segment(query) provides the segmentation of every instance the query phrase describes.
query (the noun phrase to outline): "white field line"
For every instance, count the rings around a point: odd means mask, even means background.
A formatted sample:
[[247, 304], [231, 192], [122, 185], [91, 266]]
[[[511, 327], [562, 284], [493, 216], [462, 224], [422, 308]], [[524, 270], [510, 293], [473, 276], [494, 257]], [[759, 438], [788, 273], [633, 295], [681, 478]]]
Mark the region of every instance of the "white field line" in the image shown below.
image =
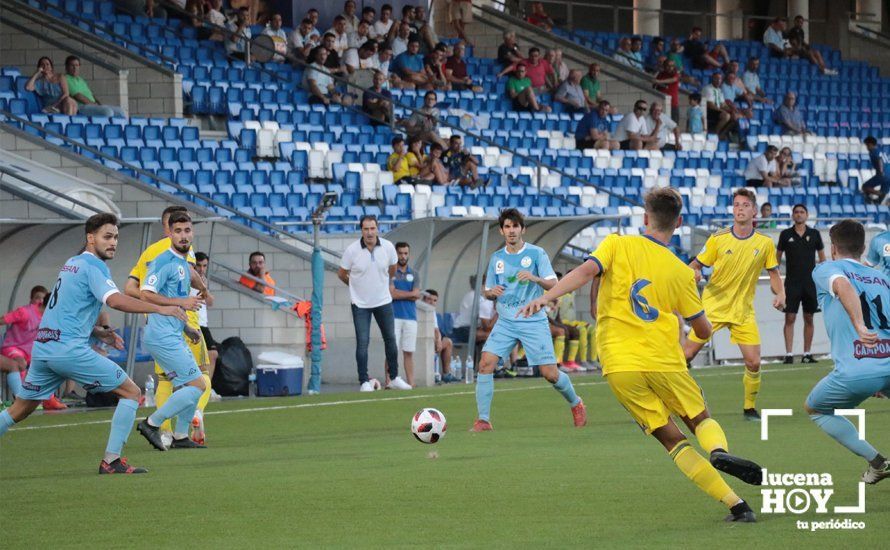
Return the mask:
[[[397, 401], [470, 395], [475, 395], [475, 391], [457, 391], [449, 393], [419, 394], [414, 393], [397, 397], [389, 397], [369, 399], [342, 400], [325, 402], [296, 404], [205, 412], [204, 415], [219, 415], [262, 412], [321, 407], [384, 402], [385, 401]], [[10, 431], [42, 430], [104, 424], [109, 424], [111, 420], [102, 420], [48, 425], [13, 427]], [[549, 386], [530, 386], [526, 387], [497, 389], [498, 393], [539, 390]], [[738, 375], [737, 371], [699, 374], [695, 378]], [[784, 368], [774, 372], [780, 373], [807, 370], [812, 370], [813, 366]], [[607, 384], [603, 381], [572, 383], [576, 387], [594, 386]], [[765, 368], [763, 372], [771, 372]]]

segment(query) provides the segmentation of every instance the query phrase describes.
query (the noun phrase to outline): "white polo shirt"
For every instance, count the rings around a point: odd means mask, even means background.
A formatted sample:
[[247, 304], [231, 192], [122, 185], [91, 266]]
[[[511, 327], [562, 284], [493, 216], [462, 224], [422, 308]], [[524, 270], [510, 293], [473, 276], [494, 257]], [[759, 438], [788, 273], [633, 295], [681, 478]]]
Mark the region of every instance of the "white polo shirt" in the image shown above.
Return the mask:
[[615, 134], [614, 139], [618, 141], [624, 141], [629, 139], [628, 132], [634, 133], [641, 137], [646, 136], [652, 131], [648, 124], [645, 116], [637, 117], [633, 112], [625, 114], [619, 123]]
[[[476, 293], [471, 289], [463, 297], [459, 307], [459, 312], [455, 319], [454, 324], [455, 328], [471, 326], [473, 301]], [[485, 298], [484, 296], [478, 296], [478, 319], [491, 320], [494, 316], [494, 302]]]
[[777, 168], [775, 160], [767, 161], [765, 155], [761, 154], [760, 156], [752, 158], [748, 163], [745, 169], [744, 174], [745, 179], [762, 180], [763, 176], [762, 173], [765, 172], [771, 174], [776, 172]]
[[342, 255], [340, 266], [349, 272], [349, 288], [352, 304], [363, 309], [370, 309], [391, 303], [389, 268], [397, 263], [397, 255], [394, 245], [390, 241], [378, 237], [378, 245], [374, 247], [372, 252], [366, 246], [361, 238], [348, 246]]

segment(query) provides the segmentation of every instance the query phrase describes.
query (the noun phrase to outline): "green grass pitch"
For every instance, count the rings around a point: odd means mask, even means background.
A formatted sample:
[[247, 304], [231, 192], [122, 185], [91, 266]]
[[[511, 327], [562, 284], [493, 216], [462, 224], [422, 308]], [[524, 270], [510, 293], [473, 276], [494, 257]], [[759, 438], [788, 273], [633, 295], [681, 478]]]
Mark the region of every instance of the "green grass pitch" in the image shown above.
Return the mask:
[[[401, 393], [351, 394], [211, 403], [206, 419], [210, 449], [191, 451], [154, 452], [134, 430], [126, 450], [131, 463], [151, 469], [145, 476], [98, 476], [96, 470], [107, 435], [109, 411], [32, 418], [0, 439], [0, 538], [3, 548], [67, 547], [92, 548], [147, 547], [231, 548], [342, 547], [601, 547], [801, 547], [879, 547], [886, 538], [882, 530], [890, 520], [890, 481], [867, 488], [866, 515], [760, 514], [760, 490], [729, 477], [730, 485], [758, 511], [758, 524], [724, 524], [725, 509], [694, 486], [674, 466], [657, 441], [641, 433], [598, 375], [573, 378], [589, 409], [589, 426], [575, 430], [567, 405], [542, 379], [497, 382], [493, 407], [494, 433], [468, 434], [476, 410], [472, 386], [460, 384]], [[854, 505], [864, 463], [824, 435], [801, 411], [805, 395], [830, 366], [767, 366], [758, 406], [795, 409], [795, 416], [771, 421], [770, 441], [760, 441], [760, 425], [741, 420], [741, 370], [737, 367], [693, 371], [703, 388], [712, 413], [728, 434], [731, 450], [777, 472], [830, 472], [836, 485], [831, 504]], [[436, 446], [420, 445], [409, 433], [411, 414], [423, 407], [438, 407], [448, 418], [448, 435]], [[865, 404], [867, 435], [878, 448], [890, 449], [890, 401], [872, 400]], [[863, 531], [806, 532], [796, 529], [797, 520], [812, 521], [844, 516], [867, 523]]]

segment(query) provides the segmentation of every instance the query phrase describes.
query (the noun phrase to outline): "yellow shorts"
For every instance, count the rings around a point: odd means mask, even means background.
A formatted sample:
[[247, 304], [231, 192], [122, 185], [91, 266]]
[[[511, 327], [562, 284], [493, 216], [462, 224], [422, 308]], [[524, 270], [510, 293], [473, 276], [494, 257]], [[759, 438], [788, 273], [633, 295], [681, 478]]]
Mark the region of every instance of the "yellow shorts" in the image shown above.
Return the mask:
[[647, 434], [667, 424], [671, 414], [689, 418], [694, 418], [706, 409], [702, 391], [688, 371], [678, 372], [655, 372], [627, 371], [611, 373], [605, 376], [608, 384], [621, 405], [627, 410], [637, 423]]
[[[209, 364], [209, 353], [202, 333], [198, 343], [193, 343], [184, 333], [182, 338], [184, 338], [195, 359], [198, 366], [203, 372]], [[158, 380], [167, 380], [163, 370], [157, 362], [155, 362], [155, 373], [158, 377]]]
[[[760, 345], [761, 341], [759, 333], [759, 329], [755, 318], [752, 317], [750, 321], [741, 324], [726, 322], [716, 322], [713, 324], [712, 335], [723, 328], [728, 328], [730, 331], [730, 342], [734, 344], [749, 345]], [[694, 331], [690, 331], [688, 338], [691, 342], [702, 343], [707, 341], [699, 338], [695, 335]]]

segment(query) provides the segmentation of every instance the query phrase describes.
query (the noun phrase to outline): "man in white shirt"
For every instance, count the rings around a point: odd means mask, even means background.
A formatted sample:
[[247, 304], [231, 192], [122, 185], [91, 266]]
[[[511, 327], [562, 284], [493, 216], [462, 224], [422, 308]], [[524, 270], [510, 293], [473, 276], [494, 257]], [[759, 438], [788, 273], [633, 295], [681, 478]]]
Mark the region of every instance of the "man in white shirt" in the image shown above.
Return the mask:
[[[477, 345], [482, 344], [486, 341], [494, 325], [494, 302], [488, 300], [481, 295], [477, 295], [475, 291], [476, 285], [476, 275], [471, 275], [469, 279], [471, 290], [466, 293], [461, 301], [458, 314], [455, 320], [453, 333], [454, 341], [465, 344], [469, 339], [469, 332], [472, 320], [472, 310], [474, 301], [478, 302], [476, 338]], [[485, 282], [483, 277], [483, 288]]]
[[338, 273], [339, 279], [349, 287], [353, 319], [356, 335], [356, 359], [361, 392], [374, 390], [368, 374], [368, 352], [371, 316], [375, 318], [384, 340], [385, 354], [390, 381], [386, 388], [407, 390], [412, 388], [398, 374], [398, 351], [395, 333], [394, 314], [390, 286], [398, 260], [394, 245], [389, 241], [378, 236], [378, 222], [374, 216], [363, 216], [360, 221], [361, 238], [347, 247], [342, 256]]
[[342, 56], [349, 47], [348, 34], [346, 31], [346, 19], [342, 16], [337, 16], [334, 20], [332, 28], [328, 30], [326, 34], [332, 34], [335, 38], [331, 49], [337, 52], [338, 56]]
[[[681, 150], [680, 133], [677, 123], [664, 113], [662, 104], [658, 102], [653, 102], [649, 110], [649, 114], [646, 118], [647, 125], [651, 128], [658, 128], [656, 135], [657, 140], [655, 148], [661, 150]], [[674, 144], [668, 143], [670, 133], [674, 133]]]
[[[287, 33], [282, 27], [282, 16], [276, 13], [271, 18], [268, 26], [263, 30], [262, 34], [272, 37], [276, 42], [280, 41], [281, 47], [286, 47], [288, 39]], [[273, 60], [280, 63], [284, 61], [284, 56], [279, 52], [274, 55]]]
[[650, 127], [645, 115], [648, 108], [646, 100], [638, 100], [635, 104], [632, 112], [624, 115], [616, 129], [614, 139], [618, 141], [622, 150], [657, 149], [658, 135], [661, 126]]
[[343, 63], [347, 71], [350, 75], [355, 73], [355, 71], [364, 69], [371, 70], [378, 70], [380, 66], [377, 54], [377, 47], [375, 42], [367, 42], [357, 48], [352, 48], [347, 51], [343, 58]]
[[319, 33], [313, 27], [312, 21], [308, 18], [304, 18], [298, 27], [290, 34], [290, 45], [295, 55], [302, 59], [309, 59], [312, 49], [321, 44], [321, 38]]
[[372, 38], [369, 33], [369, 24], [362, 19], [354, 32], [349, 33], [348, 38], [348, 43], [350, 48], [358, 48]]
[[357, 28], [359, 22], [359, 18], [356, 14], [357, 10], [355, 0], [347, 0], [344, 4], [344, 10], [341, 16], [344, 18], [346, 27], [345, 28], [347, 34], [354, 32]]
[[706, 115], [707, 119], [707, 127], [710, 133], [716, 133], [719, 139], [725, 139], [730, 130], [736, 126], [733, 122], [731, 109], [726, 103], [721, 87], [723, 83], [723, 74], [716, 70], [711, 76], [711, 82], [702, 88], [701, 92], [702, 100], [705, 104]]
[[750, 159], [745, 169], [744, 174], [746, 181], [746, 185], [752, 187], [772, 187], [779, 184], [779, 176], [775, 159], [778, 153], [778, 147], [769, 145], [763, 155], [758, 156]]
[[390, 32], [393, 25], [392, 12], [392, 8], [389, 4], [385, 4], [381, 7], [380, 14], [380, 19], [374, 23], [373, 27], [374, 33], [379, 40], [386, 40]]
[[397, 36], [391, 41], [391, 45], [394, 58], [407, 50], [410, 39], [410, 32], [411, 28], [409, 23], [403, 21], [399, 24]]
[[781, 58], [786, 57], [790, 54], [790, 50], [784, 37], [784, 33], [788, 20], [784, 17], [777, 17], [772, 22], [763, 35], [763, 43], [769, 48], [771, 56]]

